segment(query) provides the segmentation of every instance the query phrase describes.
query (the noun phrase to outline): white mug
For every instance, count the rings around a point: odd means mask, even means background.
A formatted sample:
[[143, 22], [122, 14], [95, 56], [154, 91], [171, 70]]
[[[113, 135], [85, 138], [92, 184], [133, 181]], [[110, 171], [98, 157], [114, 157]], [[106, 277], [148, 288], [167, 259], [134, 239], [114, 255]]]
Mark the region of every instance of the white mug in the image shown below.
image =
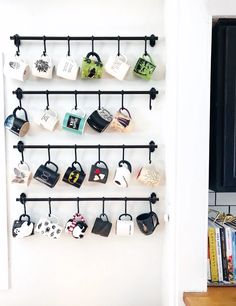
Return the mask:
[[[119, 217], [119, 220], [116, 221], [116, 234], [120, 236], [129, 236], [133, 235], [134, 229], [134, 222], [132, 220], [132, 216], [128, 214], [124, 214]], [[130, 220], [121, 220], [122, 216], [129, 216], [130, 218]]]
[[139, 172], [137, 176], [137, 180], [146, 185], [155, 187], [156, 185], [157, 187], [160, 183], [160, 175], [158, 171], [151, 165], [147, 165], [143, 167], [142, 167]]
[[118, 55], [114, 56], [114, 55], [109, 57], [107, 63], [105, 64], [105, 68], [106, 72], [113, 76], [119, 80], [123, 80], [125, 77], [130, 67], [127, 63], [127, 59], [126, 56], [120, 54], [118, 57]]
[[14, 168], [14, 174], [13, 174], [11, 182], [14, 183], [18, 184], [21, 186], [27, 187], [29, 184], [32, 178], [32, 172], [31, 172], [29, 167], [27, 163], [23, 162], [24, 163], [19, 163], [17, 167]]
[[128, 161], [122, 160], [121, 160], [118, 165], [113, 181], [116, 184], [120, 187], [126, 188], [126, 186], [127, 188], [131, 177], [132, 168], [131, 165]]
[[67, 55], [67, 56], [61, 59], [57, 67], [57, 73], [56, 71], [57, 76], [70, 80], [76, 80], [79, 68], [78, 64], [77, 63], [73, 57]]
[[47, 79], [51, 79], [52, 77], [53, 67], [54, 69], [52, 58], [47, 55], [41, 55], [41, 57], [36, 59], [35, 59], [32, 70], [32, 75], [38, 77]]
[[55, 128], [59, 121], [58, 116], [56, 112], [50, 109], [45, 109], [37, 118], [36, 116], [35, 123], [44, 128], [50, 131], [54, 131]]
[[58, 239], [60, 236], [62, 232], [62, 227], [58, 224], [58, 220], [57, 217], [51, 215], [45, 218], [41, 218], [37, 224], [35, 230], [38, 233], [44, 236], [46, 236], [52, 239]]
[[24, 81], [29, 77], [30, 70], [29, 66], [21, 56], [19, 56], [15, 55], [14, 57], [9, 60], [8, 59], [5, 63], [4, 69], [4, 73], [7, 77], [18, 80], [23, 82]]

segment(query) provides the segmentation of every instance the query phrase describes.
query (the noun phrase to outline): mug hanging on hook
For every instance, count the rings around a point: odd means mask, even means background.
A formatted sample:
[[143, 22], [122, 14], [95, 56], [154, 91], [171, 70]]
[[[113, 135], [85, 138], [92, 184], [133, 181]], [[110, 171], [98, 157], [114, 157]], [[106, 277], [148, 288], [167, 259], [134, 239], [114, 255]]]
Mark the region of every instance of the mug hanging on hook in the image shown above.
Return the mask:
[[[125, 213], [121, 214], [116, 222], [116, 234], [122, 236], [129, 236], [133, 235], [134, 229], [134, 223], [131, 215], [127, 213], [127, 199], [125, 196]], [[129, 220], [125, 219], [128, 217]]]
[[106, 109], [102, 107], [101, 106], [101, 94], [99, 89], [98, 94], [98, 109], [93, 112], [88, 118], [87, 122], [90, 127], [94, 130], [100, 133], [104, 131], [110, 124], [113, 118], [112, 114]]
[[114, 117], [110, 126], [111, 128], [112, 129], [119, 132], [130, 132], [133, 128], [133, 121], [130, 113], [128, 109], [124, 107], [124, 93], [122, 89], [121, 94], [121, 107], [116, 113]]
[[32, 70], [32, 75], [36, 77], [48, 79], [51, 79], [52, 77], [53, 69], [54, 67], [52, 59], [50, 56], [48, 56], [46, 48], [46, 37], [44, 36], [43, 40], [44, 44], [44, 48], [41, 57], [37, 57], [34, 61], [33, 67]]
[[95, 52], [94, 51], [94, 38], [92, 35], [91, 39], [92, 43], [92, 51], [87, 54], [86, 57], [83, 58], [81, 72], [81, 78], [84, 79], [98, 79], [102, 77], [103, 73], [103, 64], [101, 60], [99, 55]]
[[107, 164], [103, 161], [100, 160], [100, 145], [98, 145], [98, 161], [94, 164], [91, 167], [89, 179], [89, 181], [94, 182], [101, 183], [105, 184], [107, 182], [109, 171]]
[[92, 229], [92, 233], [105, 237], [108, 237], [110, 233], [112, 227], [112, 223], [108, 220], [108, 216], [105, 213], [105, 200], [103, 196], [102, 203], [102, 212], [99, 217], [97, 217], [94, 224]]
[[108, 59], [108, 60], [104, 66], [107, 73], [119, 80], [123, 80], [125, 77], [130, 67], [127, 63], [128, 62], [127, 57], [123, 54], [120, 53], [120, 37], [119, 35], [117, 39], [118, 43], [118, 51], [116, 55], [111, 55]]
[[87, 120], [87, 115], [85, 111], [79, 108], [78, 107], [77, 103], [78, 105], [77, 97], [78, 93], [76, 89], [75, 91], [75, 106], [70, 112], [66, 112], [65, 116], [64, 117], [62, 127], [63, 129], [76, 134], [83, 135]]
[[55, 130], [59, 122], [58, 113], [50, 108], [49, 97], [49, 92], [47, 89], [46, 94], [46, 108], [40, 112], [40, 114], [36, 116], [34, 120], [36, 124], [45, 129], [51, 131], [51, 132]]
[[70, 80], [76, 80], [78, 75], [79, 67], [74, 57], [71, 56], [70, 47], [70, 36], [68, 36], [67, 43], [68, 48], [67, 51], [67, 55], [60, 60], [58, 64], [56, 73], [59, 77]]
[[150, 207], [150, 212], [141, 214], [136, 217], [137, 224], [140, 230], [143, 234], [148, 235], [152, 234], [156, 228], [159, 224], [159, 220], [157, 215], [152, 209], [152, 204], [151, 199], [149, 203]]
[[154, 64], [152, 59], [150, 55], [147, 51], [147, 36], [145, 36], [145, 44], [143, 56], [139, 58], [133, 70], [134, 74], [146, 80], [150, 80], [156, 67], [156, 65]]
[[123, 188], [127, 188], [129, 184], [129, 182], [131, 178], [132, 167], [130, 163], [124, 158], [125, 147], [123, 144], [122, 153], [122, 159], [118, 164], [113, 181], [116, 185]]

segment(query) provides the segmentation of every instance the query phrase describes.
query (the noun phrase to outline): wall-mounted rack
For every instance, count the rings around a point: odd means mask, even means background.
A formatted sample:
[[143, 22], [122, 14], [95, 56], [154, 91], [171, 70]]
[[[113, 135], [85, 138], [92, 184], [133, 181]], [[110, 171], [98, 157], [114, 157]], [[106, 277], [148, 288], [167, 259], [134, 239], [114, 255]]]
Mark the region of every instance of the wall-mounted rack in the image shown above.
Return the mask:
[[160, 200], [159, 199], [156, 195], [156, 193], [150, 193], [152, 194], [148, 197], [74, 197], [76, 198], [68, 197], [47, 197], [43, 198], [39, 197], [33, 198], [27, 197], [25, 193], [22, 193], [19, 198], [16, 198], [16, 201], [21, 202], [23, 205], [27, 202], [47, 202], [51, 201], [58, 202], [67, 202], [84, 201], [96, 202], [101, 201], [111, 202], [118, 201], [140, 202], [144, 201], [143, 202], [147, 201], [153, 204]]
[[[124, 95], [149, 95], [149, 108], [151, 111], [152, 107], [151, 101], [156, 99], [156, 94], [157, 96], [158, 92], [155, 88], [151, 88], [150, 90], [142, 91], [132, 91], [124, 90], [114, 91], [95, 90], [97, 91], [79, 90], [74, 90], [70, 91], [62, 90], [45, 90], [41, 91], [35, 90], [30, 91], [26, 90], [22, 90], [21, 88], [17, 88], [16, 90], [11, 92], [16, 96], [19, 101], [21, 108], [21, 100], [23, 99], [23, 95], [46, 95], [48, 102], [48, 96], [51, 95], [75, 95], [76, 99], [78, 95], [98, 95], [99, 97], [102, 95], [121, 95], [122, 97], [122, 108], [124, 107], [123, 103], [124, 104], [123, 100]], [[77, 103], [77, 98], [76, 100], [76, 105]]]
[[100, 150], [103, 149], [122, 149], [123, 151], [123, 159], [121, 160], [124, 160], [124, 153], [125, 149], [148, 149], [149, 151], [149, 161], [151, 164], [151, 154], [156, 150], [158, 146], [156, 145], [154, 141], [150, 141], [148, 145], [99, 145], [101, 144], [95, 145], [80, 145], [75, 144], [73, 145], [49, 145], [51, 144], [45, 145], [26, 145], [21, 141], [19, 141], [17, 145], [13, 145], [13, 148], [18, 150], [22, 155], [22, 161], [24, 161], [24, 158], [23, 153], [25, 149], [47, 149], [48, 151], [49, 157], [50, 155], [50, 150], [53, 149], [71, 149], [75, 150], [80, 149], [98, 149], [100, 156]]
[[125, 41], [149, 41], [150, 46], [153, 47], [155, 46], [157, 39], [158, 41], [158, 37], [153, 34], [149, 36], [97, 36], [44, 36], [23, 36], [16, 34], [12, 36], [10, 36], [10, 40], [14, 40], [14, 44], [18, 47], [21, 43], [21, 41], [25, 40], [30, 41], [28, 40], [37, 41], [69, 41], [67, 40], [74, 41]]

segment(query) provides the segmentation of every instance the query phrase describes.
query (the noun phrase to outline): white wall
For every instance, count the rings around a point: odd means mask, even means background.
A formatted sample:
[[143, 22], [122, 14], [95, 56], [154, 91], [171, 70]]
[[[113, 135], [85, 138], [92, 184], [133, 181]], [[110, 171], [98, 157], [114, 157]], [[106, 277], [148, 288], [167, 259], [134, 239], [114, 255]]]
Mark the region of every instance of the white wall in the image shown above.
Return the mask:
[[[0, 293], [0, 304], [5, 306], [20, 305], [29, 306], [56, 305], [61, 306], [66, 304], [83, 306], [166, 305], [166, 275], [169, 278], [164, 259], [168, 262], [164, 241], [168, 241], [162, 218], [165, 209], [164, 174], [162, 183], [155, 191], [161, 199], [154, 209], [158, 212], [161, 223], [156, 232], [150, 237], [141, 236], [136, 226], [134, 238], [126, 239], [116, 237], [113, 230], [111, 236], [107, 239], [95, 236], [90, 233], [93, 223], [101, 208], [101, 203], [81, 203], [81, 210], [88, 222], [90, 228], [85, 238], [80, 241], [64, 236], [59, 241], [52, 241], [36, 235], [23, 240], [16, 240], [11, 237], [11, 224], [22, 212], [22, 206], [14, 200], [22, 191], [8, 183], [8, 220], [10, 289]], [[125, 96], [125, 104], [130, 110], [135, 120], [136, 130], [130, 135], [107, 134], [98, 135], [87, 130], [85, 135], [78, 137], [59, 130], [51, 134], [38, 128], [33, 123], [29, 134], [23, 139], [26, 144], [40, 143], [44, 144], [83, 143], [147, 143], [152, 139], [158, 143], [159, 149], [153, 156], [153, 161], [163, 174], [165, 162], [164, 103], [164, 76], [165, 58], [163, 8], [163, 1], [150, 0], [145, 6], [142, 1], [80, 1], [44, 1], [36, 2], [24, 1], [5, 1], [0, 4], [2, 26], [0, 30], [2, 47], [4, 54], [15, 53], [15, 47], [8, 37], [16, 33], [23, 35], [148, 35], [155, 32], [160, 38], [156, 47], [149, 50], [157, 64], [157, 71], [152, 81], [147, 82], [133, 78], [131, 72], [126, 81], [120, 82], [110, 79], [95, 81], [80, 81], [72, 82], [56, 79], [49, 81], [31, 79], [20, 86], [24, 89], [86, 89], [90, 90], [105, 89], [109, 90], [116, 89], [149, 89], [153, 86], [161, 91], [157, 101], [153, 103], [153, 111], [148, 111], [148, 96]], [[87, 182], [80, 191], [61, 182], [52, 190], [34, 181], [26, 191], [29, 196], [123, 196], [148, 196], [153, 189], [141, 186], [133, 180], [132, 184], [127, 191], [117, 189], [110, 180], [105, 187]], [[7, 161], [7, 176], [8, 182], [14, 165], [18, 163], [20, 156], [12, 147], [18, 140], [16, 136], [6, 133]], [[28, 111], [30, 122], [37, 112], [45, 107], [46, 99], [42, 96], [24, 96], [23, 105]], [[144, 44], [140, 42], [121, 42], [121, 49], [127, 56], [132, 67], [143, 51]], [[52, 150], [51, 158], [59, 165], [61, 176], [74, 159], [73, 151]], [[64, 113], [73, 107], [74, 96], [53, 96], [50, 100], [52, 108], [57, 108], [61, 119]], [[59, 216], [63, 225], [76, 210], [76, 203], [52, 203], [53, 212]], [[5, 115], [9, 114], [17, 104], [17, 99], [10, 93], [20, 85], [13, 81], [5, 80]], [[33, 172], [47, 159], [47, 151], [27, 150], [24, 158], [29, 164]], [[21, 54], [32, 63], [34, 57], [42, 54], [42, 42], [22, 42]], [[140, 167], [148, 161], [147, 151], [128, 151], [125, 157], [132, 162], [135, 174]], [[47, 204], [40, 203], [28, 203], [27, 208], [33, 221], [37, 222], [41, 216], [47, 214]], [[48, 52], [56, 62], [66, 53], [66, 44], [62, 42], [48, 42]], [[112, 177], [117, 163], [122, 155], [119, 151], [102, 151], [101, 156], [109, 165]], [[90, 165], [97, 160], [97, 151], [78, 151], [78, 156], [88, 174]], [[116, 43], [95, 42], [95, 49], [104, 60], [117, 48]], [[91, 49], [87, 42], [72, 42], [70, 52], [80, 60]], [[113, 223], [123, 210], [122, 203], [108, 203], [106, 211]], [[89, 114], [97, 105], [97, 97], [78, 97], [78, 102]], [[120, 107], [120, 97], [102, 97], [102, 104], [114, 112]], [[148, 203], [130, 203], [128, 208], [133, 217], [148, 209]]]

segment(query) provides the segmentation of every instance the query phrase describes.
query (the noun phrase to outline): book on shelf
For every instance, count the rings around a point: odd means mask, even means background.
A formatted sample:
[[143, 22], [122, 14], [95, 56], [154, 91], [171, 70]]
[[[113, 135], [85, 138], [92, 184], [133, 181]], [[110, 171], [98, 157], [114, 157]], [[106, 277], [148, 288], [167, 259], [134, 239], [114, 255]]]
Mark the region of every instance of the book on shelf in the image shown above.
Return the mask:
[[225, 223], [217, 221], [209, 217], [208, 228], [208, 282], [216, 284], [236, 284], [236, 224], [229, 222]]

